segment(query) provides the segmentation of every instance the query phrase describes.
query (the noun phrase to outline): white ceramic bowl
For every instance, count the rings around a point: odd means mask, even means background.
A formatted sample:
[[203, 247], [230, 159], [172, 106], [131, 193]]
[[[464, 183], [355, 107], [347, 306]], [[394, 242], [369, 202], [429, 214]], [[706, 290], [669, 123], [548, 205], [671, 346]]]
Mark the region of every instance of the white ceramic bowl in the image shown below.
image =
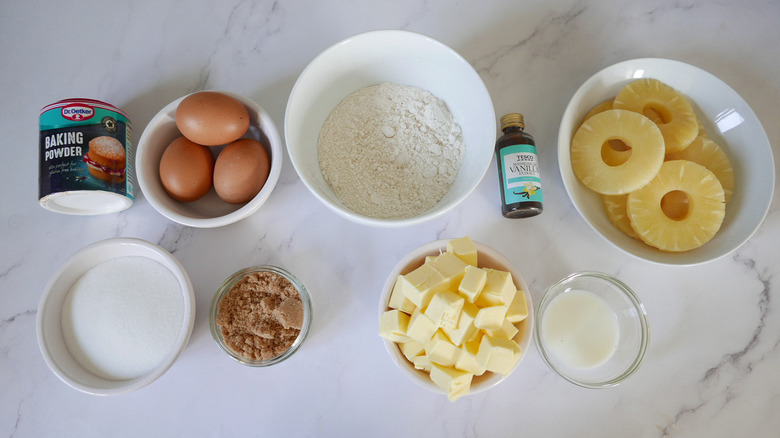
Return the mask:
[[[517, 342], [521, 349], [522, 355], [515, 365], [513, 372], [526, 355], [531, 342], [535, 319], [532, 300], [526, 283], [519, 270], [514, 267], [511, 262], [496, 250], [484, 244], [474, 241], [478, 251], [478, 266], [484, 268], [491, 268], [509, 272], [512, 276], [516, 287], [524, 293], [529, 311], [528, 317], [515, 325], [519, 330], [513, 339]], [[446, 251], [448, 239], [430, 242], [418, 247], [398, 262], [385, 281], [379, 301], [379, 318], [385, 311], [390, 310], [387, 305], [394, 285], [398, 275], [403, 275], [412, 271], [423, 264], [426, 256], [434, 256]], [[414, 368], [413, 364], [409, 362], [400, 350], [396, 343], [382, 338], [386, 348], [392, 360], [401, 371], [414, 382], [429, 390], [443, 394], [447, 394], [431, 380], [428, 373]], [[487, 372], [481, 376], [474, 376], [469, 394], [475, 394], [490, 389], [510, 376]]]
[[[603, 69], [585, 82], [572, 97], [561, 120], [558, 141], [559, 167], [565, 187], [574, 205], [589, 225], [599, 234], [619, 249], [635, 257], [659, 264], [684, 266], [705, 263], [727, 255], [748, 240], [759, 227], [768, 211], [773, 195], [775, 177], [774, 162], [771, 146], [760, 122], [750, 107], [733, 89], [713, 75], [701, 69], [678, 61], [648, 58], [625, 61]], [[616, 95], [623, 86], [637, 78], [654, 78], [664, 82], [688, 97], [709, 136], [725, 149], [733, 165], [736, 181], [734, 193], [726, 209], [726, 215], [720, 230], [711, 241], [699, 248], [681, 253], [662, 252], [624, 234], [611, 224], [603, 209], [600, 196], [583, 186], [574, 174], [570, 162], [570, 149], [571, 139], [588, 111], [597, 104]]]
[[[301, 179], [313, 194], [335, 212], [356, 223], [374, 226], [397, 227], [421, 223], [439, 216], [455, 207], [476, 188], [490, 165], [496, 136], [496, 122], [494, 109], [487, 89], [475, 69], [454, 50], [431, 38], [420, 34], [397, 30], [384, 30], [359, 34], [333, 45], [314, 59], [302, 72], [292, 90], [287, 104], [284, 130], [287, 147], [292, 163]], [[330, 113], [344, 98], [361, 88], [382, 82], [388, 82], [418, 87], [431, 92], [445, 103], [461, 128], [466, 147], [463, 163], [454, 184], [437, 205], [417, 216], [403, 219], [378, 219], [355, 213], [344, 206], [326, 182], [320, 170], [317, 151], [319, 132]]]
[[[114, 238], [92, 244], [75, 253], [56, 271], [48, 283], [41, 298], [37, 314], [37, 337], [40, 350], [47, 365], [62, 381], [77, 390], [94, 395], [118, 395], [132, 392], [148, 385], [164, 374], [175, 361], [188, 342], [193, 327], [195, 314], [195, 303], [193, 287], [186, 272], [179, 262], [166, 250], [143, 240], [130, 238]], [[183, 299], [183, 318], [179, 333], [171, 350], [157, 367], [145, 375], [130, 380], [112, 380], [97, 376], [86, 369], [76, 361], [68, 348], [64, 337], [61, 317], [63, 304], [74, 283], [84, 274], [92, 268], [111, 259], [127, 256], [136, 256], [145, 257], [160, 263], [172, 273], [178, 281]]]
[[[136, 149], [136, 169], [139, 185], [144, 195], [154, 209], [172, 221], [192, 227], [205, 228], [225, 226], [247, 217], [256, 212], [269, 197], [279, 178], [283, 161], [282, 142], [274, 122], [262, 107], [247, 97], [227, 91], [215, 90], [240, 100], [246, 107], [250, 116], [250, 128], [243, 138], [250, 138], [260, 141], [267, 149], [271, 162], [270, 173], [265, 184], [259, 193], [250, 202], [243, 204], [229, 204], [220, 199], [213, 188], [202, 198], [193, 202], [180, 202], [170, 197], [163, 188], [159, 174], [159, 165], [163, 152], [172, 141], [181, 135], [177, 128], [175, 121], [176, 108], [186, 95], [167, 105], [149, 122], [140, 139]], [[221, 147], [213, 147], [216, 156]]]

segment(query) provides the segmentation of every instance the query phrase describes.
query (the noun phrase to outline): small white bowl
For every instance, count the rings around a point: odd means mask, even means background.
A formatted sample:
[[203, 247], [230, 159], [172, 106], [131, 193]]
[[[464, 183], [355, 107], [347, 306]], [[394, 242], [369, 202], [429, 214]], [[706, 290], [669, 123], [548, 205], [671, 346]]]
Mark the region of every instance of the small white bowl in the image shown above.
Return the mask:
[[[163, 152], [172, 141], [181, 135], [176, 125], [175, 116], [178, 105], [186, 96], [179, 98], [167, 105], [149, 122], [140, 139], [136, 149], [136, 171], [140, 188], [152, 207], [167, 218], [180, 224], [200, 228], [210, 228], [228, 225], [247, 217], [256, 212], [269, 197], [279, 178], [283, 161], [282, 142], [274, 122], [266, 111], [259, 104], [244, 96], [227, 91], [215, 90], [240, 100], [246, 107], [250, 116], [250, 128], [243, 138], [250, 138], [260, 141], [267, 149], [271, 162], [270, 173], [261, 191], [250, 201], [244, 204], [229, 204], [220, 199], [213, 187], [204, 197], [193, 202], [180, 202], [169, 196], [164, 189], [159, 174], [159, 165]], [[221, 147], [213, 147], [216, 156]]]
[[[526, 355], [531, 342], [535, 318], [532, 301], [527, 284], [518, 269], [498, 251], [484, 244], [474, 241], [478, 251], [478, 265], [482, 268], [490, 268], [510, 272], [517, 288], [523, 291], [529, 311], [528, 317], [515, 325], [519, 330], [513, 339], [520, 347], [522, 355], [513, 368], [512, 373]], [[379, 301], [379, 318], [385, 311], [390, 310], [387, 305], [394, 285], [398, 275], [407, 274], [423, 264], [426, 256], [434, 256], [446, 251], [448, 239], [430, 242], [418, 247], [398, 262], [385, 281]], [[414, 382], [427, 389], [442, 394], [447, 394], [432, 381], [429, 374], [423, 371], [415, 369], [414, 365], [407, 360], [396, 343], [382, 338], [386, 348], [392, 360], [401, 371]], [[469, 394], [474, 394], [485, 391], [495, 386], [507, 378], [511, 373], [505, 375], [487, 372], [481, 376], [473, 376]]]
[[[188, 275], [180, 263], [164, 249], [143, 240], [130, 238], [114, 238], [92, 244], [75, 253], [58, 269], [47, 284], [39, 304], [36, 323], [38, 344], [46, 364], [58, 378], [73, 388], [82, 392], [95, 395], [118, 395], [132, 392], [148, 385], [164, 374], [175, 361], [188, 342], [193, 328], [195, 313], [195, 301], [193, 288]], [[67, 295], [76, 281], [90, 269], [111, 259], [127, 256], [136, 256], [149, 258], [163, 265], [176, 277], [180, 286], [184, 304], [182, 325], [173, 347], [157, 368], [142, 376], [127, 380], [112, 380], [95, 375], [78, 363], [67, 347], [63, 332], [62, 321], [62, 307]]]
[[[327, 206], [340, 215], [359, 224], [387, 227], [399, 227], [422, 223], [448, 212], [469, 195], [481, 181], [491, 162], [497, 129], [494, 108], [488, 91], [479, 75], [469, 63], [454, 50], [431, 38], [420, 34], [397, 30], [381, 30], [356, 35], [331, 46], [315, 58], [303, 71], [294, 85], [287, 103], [284, 128], [287, 147], [292, 163], [301, 179], [311, 192]], [[356, 213], [343, 205], [323, 177], [318, 160], [318, 139], [320, 130], [332, 110], [346, 97], [359, 89], [382, 82], [388, 82], [421, 88], [432, 93], [444, 102], [461, 127], [466, 149], [461, 168], [453, 185], [437, 205], [415, 217], [400, 219], [378, 219]]]
[[[640, 259], [660, 264], [681, 266], [701, 264], [721, 258], [738, 248], [754, 234], [767, 214], [773, 195], [775, 177], [774, 160], [771, 146], [760, 122], [750, 107], [733, 89], [713, 75], [699, 68], [673, 60], [648, 58], [624, 61], [605, 68], [588, 79], [571, 98], [561, 121], [558, 139], [558, 155], [560, 172], [566, 189], [574, 205], [585, 220], [597, 233], [621, 250]], [[601, 196], [582, 185], [574, 174], [570, 163], [570, 146], [572, 138], [587, 112], [597, 104], [616, 95], [624, 85], [638, 78], [654, 78], [660, 80], [688, 97], [697, 115], [711, 138], [724, 148], [733, 166], [736, 180], [735, 192], [726, 208], [726, 215], [720, 230], [709, 242], [697, 249], [680, 253], [662, 252], [624, 234], [609, 221], [602, 205]]]

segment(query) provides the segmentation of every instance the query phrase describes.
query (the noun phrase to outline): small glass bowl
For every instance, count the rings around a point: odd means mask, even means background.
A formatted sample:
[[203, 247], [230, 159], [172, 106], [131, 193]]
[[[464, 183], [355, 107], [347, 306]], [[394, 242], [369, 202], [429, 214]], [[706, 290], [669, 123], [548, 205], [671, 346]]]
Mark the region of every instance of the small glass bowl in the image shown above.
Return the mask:
[[[221, 284], [213, 298], [210, 311], [210, 329], [213, 337], [219, 347], [232, 358], [242, 364], [254, 367], [263, 367], [277, 364], [289, 358], [298, 350], [308, 334], [312, 319], [312, 304], [306, 288], [293, 274], [279, 267], [268, 265], [263, 265], [243, 269], [231, 275]], [[253, 360], [242, 356], [229, 347], [225, 341], [217, 321], [220, 303], [226, 294], [231, 290], [233, 286], [245, 276], [257, 272], [268, 272], [280, 275], [289, 281], [297, 289], [303, 304], [303, 321], [301, 331], [292, 345], [283, 353], [273, 358], [266, 360]]]
[[[565, 379], [577, 385], [588, 388], [604, 388], [618, 385], [635, 372], [642, 363], [647, 349], [649, 337], [649, 327], [644, 307], [633, 291], [626, 285], [615, 278], [601, 272], [580, 272], [571, 274], [548, 288], [539, 304], [536, 313], [535, 339], [537, 347], [547, 365]], [[592, 368], [579, 368], [566, 363], [551, 352], [545, 340], [544, 325], [545, 313], [554, 298], [575, 290], [582, 290], [590, 292], [601, 298], [616, 315], [619, 332], [616, 350], [606, 361]]]

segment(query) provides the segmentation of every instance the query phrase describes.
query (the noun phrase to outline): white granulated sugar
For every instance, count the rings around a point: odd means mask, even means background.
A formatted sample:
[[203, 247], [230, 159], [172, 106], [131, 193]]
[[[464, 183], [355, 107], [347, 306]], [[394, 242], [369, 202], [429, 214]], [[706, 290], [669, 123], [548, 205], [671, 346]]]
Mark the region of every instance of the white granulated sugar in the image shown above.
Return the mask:
[[115, 258], [95, 266], [79, 278], [67, 294], [62, 310], [62, 327], [66, 346], [78, 363], [94, 374], [112, 380], [124, 380], [139, 377], [158, 367], [170, 353], [180, 332], [184, 316], [184, 305], [183, 296], [179, 282], [172, 272], [156, 261], [141, 256], [128, 256]]
[[354, 212], [371, 217], [384, 219], [413, 217], [423, 213], [438, 203], [455, 181], [463, 159], [465, 147], [460, 127], [443, 102], [431, 93], [420, 88], [390, 83], [381, 83], [360, 89], [343, 100], [331, 113], [320, 131], [318, 147], [319, 163], [323, 176], [341, 202]]

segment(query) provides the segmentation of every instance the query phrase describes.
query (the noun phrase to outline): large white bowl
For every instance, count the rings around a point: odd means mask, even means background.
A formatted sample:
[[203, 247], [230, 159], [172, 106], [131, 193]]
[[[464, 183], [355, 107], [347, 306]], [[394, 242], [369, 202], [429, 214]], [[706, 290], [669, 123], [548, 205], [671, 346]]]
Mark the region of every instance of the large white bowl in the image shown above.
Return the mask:
[[[175, 116], [178, 105], [187, 95], [170, 103], [157, 113], [144, 130], [137, 146], [135, 164], [139, 185], [144, 195], [154, 209], [169, 219], [180, 224], [200, 228], [210, 228], [228, 225], [247, 217], [256, 212], [269, 197], [279, 178], [283, 161], [282, 142], [276, 127], [270, 116], [259, 104], [244, 96], [226, 91], [218, 90], [218, 92], [234, 97], [245, 105], [250, 115], [250, 126], [248, 132], [242, 137], [256, 139], [265, 146], [271, 161], [270, 173], [261, 191], [251, 200], [244, 204], [229, 204], [220, 199], [213, 187], [204, 197], [193, 202], [181, 202], [170, 197], [164, 189], [159, 174], [159, 165], [163, 152], [172, 141], [181, 135], [176, 125]], [[221, 147], [213, 147], [215, 158]]]
[[[713, 75], [699, 68], [674, 60], [647, 58], [621, 62], [601, 70], [586, 81], [571, 98], [561, 121], [558, 140], [559, 169], [566, 189], [574, 205], [589, 225], [599, 234], [619, 249], [640, 259], [660, 264], [685, 266], [704, 263], [723, 257], [739, 247], [751, 237], [761, 224], [768, 211], [773, 195], [775, 180], [774, 160], [770, 144], [760, 122], [750, 107], [733, 89]], [[699, 248], [681, 253], [662, 252], [624, 234], [609, 222], [602, 205], [601, 196], [582, 185], [574, 174], [570, 162], [570, 146], [572, 138], [587, 112], [598, 103], [615, 96], [624, 85], [638, 78], [655, 78], [669, 85], [688, 97], [709, 136], [725, 149], [734, 168], [736, 183], [734, 193], [726, 209], [726, 215], [720, 230], [711, 241]]]
[[[531, 342], [535, 318], [533, 304], [527, 284], [520, 272], [509, 260], [496, 250], [482, 243], [474, 241], [478, 251], [478, 265], [482, 268], [490, 268], [510, 272], [517, 288], [524, 293], [529, 311], [528, 317], [515, 325], [519, 330], [513, 339], [517, 342], [521, 350], [522, 355], [510, 373], [506, 375], [488, 372], [480, 376], [473, 376], [469, 394], [474, 394], [485, 391], [495, 386], [507, 378], [517, 367], [526, 355]], [[423, 264], [427, 256], [435, 256], [446, 250], [448, 240], [437, 240], [425, 244], [415, 249], [402, 259], [398, 263], [389, 274], [384, 284], [379, 302], [379, 317], [389, 309], [388, 301], [398, 275], [403, 275], [409, 273]], [[429, 390], [443, 394], [447, 393], [432, 381], [428, 373], [416, 369], [405, 357], [396, 343], [382, 338], [386, 348], [392, 360], [403, 374], [419, 385]]]
[[[384, 30], [359, 34], [333, 45], [314, 59], [302, 72], [292, 90], [287, 104], [284, 129], [287, 147], [292, 163], [303, 182], [313, 194], [335, 212], [357, 223], [376, 226], [397, 227], [421, 223], [441, 215], [455, 207], [476, 188], [490, 165], [496, 136], [496, 124], [494, 108], [488, 91], [478, 74], [470, 64], [454, 50], [431, 38], [417, 33], [395, 30]], [[344, 206], [326, 182], [320, 170], [317, 151], [319, 132], [330, 113], [344, 98], [361, 88], [382, 82], [389, 82], [421, 88], [431, 92], [445, 103], [462, 129], [466, 150], [462, 165], [454, 184], [439, 203], [419, 216], [405, 219], [378, 219], [355, 213]]]
[[[160, 247], [140, 239], [126, 238], [114, 238], [91, 244], [71, 256], [54, 274], [47, 285], [40, 301], [36, 321], [38, 345], [45, 361], [54, 374], [71, 387], [82, 392], [95, 395], [118, 395], [128, 393], [147, 386], [165, 373], [173, 364], [187, 344], [193, 328], [195, 313], [195, 301], [193, 288], [189, 277], [181, 264], [168, 252]], [[75, 282], [90, 269], [108, 260], [126, 256], [134, 256], [145, 257], [160, 263], [172, 273], [178, 281], [183, 299], [183, 317], [178, 336], [171, 350], [158, 367], [143, 376], [126, 380], [111, 380], [93, 374], [77, 362], [67, 347], [62, 328], [62, 307], [67, 295]]]

